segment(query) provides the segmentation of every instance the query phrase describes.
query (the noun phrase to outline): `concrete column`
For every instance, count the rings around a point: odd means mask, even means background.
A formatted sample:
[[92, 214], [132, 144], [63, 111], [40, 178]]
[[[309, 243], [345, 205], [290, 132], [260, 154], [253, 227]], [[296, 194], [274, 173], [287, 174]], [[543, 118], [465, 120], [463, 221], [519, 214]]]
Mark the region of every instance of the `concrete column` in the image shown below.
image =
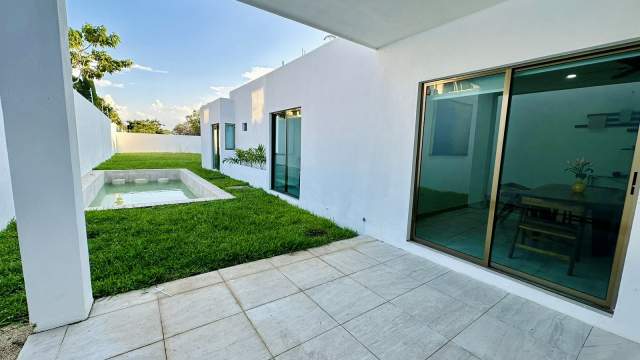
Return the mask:
[[30, 320], [37, 325], [37, 330], [44, 330], [85, 319], [88, 315], [92, 301], [86, 232], [81, 190], [78, 149], [67, 35], [65, 0], [1, 0], [0, 6], [0, 100], [4, 116], [6, 138], [23, 270]]

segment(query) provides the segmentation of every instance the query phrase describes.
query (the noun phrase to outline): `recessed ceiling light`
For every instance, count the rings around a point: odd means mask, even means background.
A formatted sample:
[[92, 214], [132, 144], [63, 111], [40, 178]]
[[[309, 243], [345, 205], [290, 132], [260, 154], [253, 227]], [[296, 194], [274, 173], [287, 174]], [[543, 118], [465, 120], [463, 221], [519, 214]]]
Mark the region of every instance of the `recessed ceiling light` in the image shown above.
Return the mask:
[[565, 77], [568, 79], [573, 79], [577, 77], [577, 75], [575, 74], [570, 74]]

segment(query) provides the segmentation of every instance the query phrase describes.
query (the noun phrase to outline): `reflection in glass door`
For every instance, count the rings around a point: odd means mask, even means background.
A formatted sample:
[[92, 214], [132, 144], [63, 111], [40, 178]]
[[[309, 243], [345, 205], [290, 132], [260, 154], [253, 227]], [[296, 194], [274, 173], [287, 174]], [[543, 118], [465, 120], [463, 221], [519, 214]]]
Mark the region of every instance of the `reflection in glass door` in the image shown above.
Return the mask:
[[301, 153], [301, 112], [300, 108], [296, 108], [272, 114], [272, 137], [273, 135], [272, 148], [272, 189], [292, 196], [298, 198], [300, 193], [300, 175]]
[[414, 229], [416, 238], [436, 246], [478, 259], [483, 259], [493, 175], [492, 166], [494, 158], [504, 82], [504, 73], [429, 85], [425, 85], [426, 98], [419, 170]]
[[607, 298], [615, 250], [617, 246], [640, 120], [640, 53], [626, 53], [542, 67], [514, 71], [498, 199], [496, 222], [492, 247], [492, 265], [528, 278], [563, 287], [602, 300]]
[[213, 169], [220, 170], [220, 143], [219, 124], [212, 124], [212, 165]]
[[640, 117], [640, 50], [622, 51], [582, 56], [550, 63], [529, 65], [481, 76], [470, 76], [423, 84], [423, 101], [417, 161], [412, 232], [413, 240], [511, 275], [590, 304], [608, 308], [613, 308], [638, 192], [637, 173], [640, 162], [636, 148]]

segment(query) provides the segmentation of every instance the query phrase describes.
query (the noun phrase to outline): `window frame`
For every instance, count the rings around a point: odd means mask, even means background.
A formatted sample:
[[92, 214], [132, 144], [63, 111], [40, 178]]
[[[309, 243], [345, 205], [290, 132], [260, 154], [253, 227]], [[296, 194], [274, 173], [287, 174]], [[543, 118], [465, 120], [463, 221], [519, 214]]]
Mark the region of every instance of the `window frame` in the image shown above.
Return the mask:
[[[225, 123], [225, 150], [235, 150], [236, 148], [236, 137], [235, 124], [233, 123]], [[227, 140], [227, 133], [229, 128], [232, 128], [233, 146], [229, 147]]]

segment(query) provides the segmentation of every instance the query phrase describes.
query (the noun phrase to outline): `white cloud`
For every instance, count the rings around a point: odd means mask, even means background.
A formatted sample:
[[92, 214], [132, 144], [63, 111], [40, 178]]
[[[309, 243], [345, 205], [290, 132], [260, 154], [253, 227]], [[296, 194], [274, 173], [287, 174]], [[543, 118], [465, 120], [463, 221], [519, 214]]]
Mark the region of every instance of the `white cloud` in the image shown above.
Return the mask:
[[164, 105], [160, 100], [156, 99], [151, 105], [151, 108], [155, 111], [161, 111], [164, 107]]
[[[231, 91], [242, 85], [242, 84], [233, 86], [215, 85], [209, 87], [209, 89], [213, 91], [213, 94], [206, 94], [208, 95], [200, 98], [201, 102], [195, 107], [196, 109], [203, 105], [213, 101], [219, 98], [228, 98]], [[270, 72], [274, 70], [274, 68], [255, 66], [240, 75], [246, 80], [242, 83], [246, 83], [265, 75]]]
[[192, 106], [184, 105], [164, 104], [161, 100], [157, 99], [151, 103], [146, 111], [135, 111], [136, 118], [145, 118], [156, 119], [168, 129], [172, 129], [177, 124], [185, 120], [185, 116], [191, 113], [194, 109], [197, 110], [200, 106], [199, 104]]
[[228, 98], [229, 96], [230, 91], [234, 89], [236, 87], [234, 86], [210, 86], [210, 89], [214, 91], [213, 95], [214, 99], [222, 97], [224, 98]]
[[165, 74], [169, 72], [168, 71], [162, 70], [153, 69], [152, 67], [146, 66], [140, 64], [136, 64], [134, 63], [131, 67], [131, 69], [139, 70], [144, 71], [157, 73], [161, 73]]
[[124, 86], [124, 84], [120, 83], [113, 83], [112, 81], [105, 79], [94, 79], [94, 84], [99, 87], [108, 87], [123, 88]]
[[113, 98], [110, 94], [107, 94], [102, 97], [105, 102], [106, 103], [110, 105], [117, 111], [120, 116], [121, 119], [127, 119], [130, 117], [130, 113], [127, 107], [127, 106], [117, 104]]
[[254, 66], [248, 71], [243, 73], [242, 76], [244, 78], [248, 80], [246, 81], [252, 81], [260, 77], [265, 75], [270, 72], [274, 70], [274, 68], [266, 67]]

